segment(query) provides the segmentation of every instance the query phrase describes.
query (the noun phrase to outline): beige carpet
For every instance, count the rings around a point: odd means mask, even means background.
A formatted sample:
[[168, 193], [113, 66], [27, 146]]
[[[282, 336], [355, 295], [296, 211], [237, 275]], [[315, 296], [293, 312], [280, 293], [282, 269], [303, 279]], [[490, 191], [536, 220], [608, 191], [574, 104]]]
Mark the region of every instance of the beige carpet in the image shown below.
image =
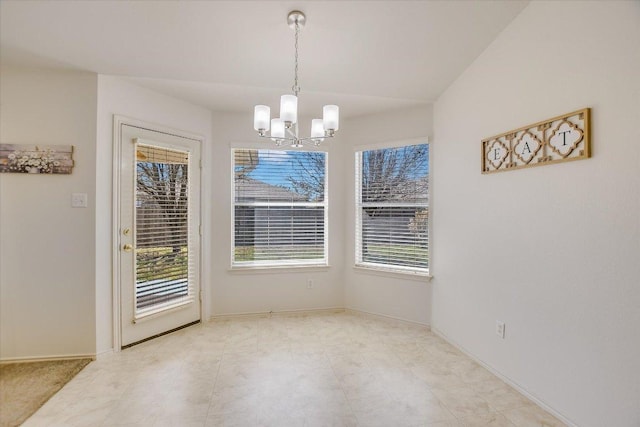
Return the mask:
[[0, 364], [0, 427], [17, 427], [36, 411], [50, 398], [89, 363], [92, 359], [80, 359], [76, 360], [67, 360], [40, 362]]

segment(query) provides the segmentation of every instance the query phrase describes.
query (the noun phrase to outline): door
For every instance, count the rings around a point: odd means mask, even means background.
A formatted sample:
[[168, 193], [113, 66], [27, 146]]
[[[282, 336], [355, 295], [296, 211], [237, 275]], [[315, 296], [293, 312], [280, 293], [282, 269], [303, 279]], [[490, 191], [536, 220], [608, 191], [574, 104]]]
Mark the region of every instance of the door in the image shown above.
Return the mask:
[[119, 210], [119, 263], [121, 345], [126, 346], [200, 320], [201, 316], [200, 293], [200, 141], [121, 123], [120, 127]]

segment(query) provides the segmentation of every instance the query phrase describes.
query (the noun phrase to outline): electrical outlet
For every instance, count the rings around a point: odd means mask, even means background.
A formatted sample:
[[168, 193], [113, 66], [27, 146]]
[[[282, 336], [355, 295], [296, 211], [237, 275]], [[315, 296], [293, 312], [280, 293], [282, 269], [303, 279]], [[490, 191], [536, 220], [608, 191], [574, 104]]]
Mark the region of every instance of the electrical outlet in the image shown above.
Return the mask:
[[497, 320], [496, 323], [496, 335], [503, 339], [505, 338], [505, 323]]
[[307, 282], [307, 289], [313, 289], [314, 285], [314, 284], [312, 279], [308, 279]]

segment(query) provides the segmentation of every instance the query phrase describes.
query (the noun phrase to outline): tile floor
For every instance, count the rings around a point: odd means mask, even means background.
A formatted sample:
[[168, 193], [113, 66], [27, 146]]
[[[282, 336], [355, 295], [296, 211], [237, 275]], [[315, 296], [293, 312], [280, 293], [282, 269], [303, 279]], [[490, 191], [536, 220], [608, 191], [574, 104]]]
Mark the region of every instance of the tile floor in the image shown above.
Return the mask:
[[222, 320], [197, 325], [105, 357], [90, 364], [25, 423], [23, 427], [46, 426], [277, 426], [281, 427], [296, 426], [500, 426], [519, 427], [564, 425], [424, 327], [375, 317], [349, 313], [320, 314]]

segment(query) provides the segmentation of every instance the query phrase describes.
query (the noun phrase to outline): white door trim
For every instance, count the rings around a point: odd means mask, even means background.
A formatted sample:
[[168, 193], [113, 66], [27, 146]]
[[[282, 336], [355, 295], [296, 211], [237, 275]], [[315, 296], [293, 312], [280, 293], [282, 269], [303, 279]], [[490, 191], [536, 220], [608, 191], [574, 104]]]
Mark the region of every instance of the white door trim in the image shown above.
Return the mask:
[[[121, 321], [121, 295], [120, 266], [120, 216], [120, 162], [122, 143], [121, 126], [126, 125], [192, 140], [200, 145], [201, 157], [204, 140], [203, 136], [164, 126], [155, 124], [124, 116], [113, 114], [113, 147], [112, 170], [112, 300], [113, 304], [112, 311], [113, 348], [115, 353], [121, 351], [122, 346]], [[199, 240], [199, 254], [200, 258], [199, 267], [199, 277], [202, 278], [202, 262], [203, 238]], [[200, 317], [203, 318], [202, 303], [202, 298], [197, 298], [200, 307]], [[199, 196], [202, 200], [203, 192], [201, 182], [199, 182]], [[200, 218], [203, 219], [203, 203], [200, 203]], [[202, 294], [202, 281], [199, 289]]]

